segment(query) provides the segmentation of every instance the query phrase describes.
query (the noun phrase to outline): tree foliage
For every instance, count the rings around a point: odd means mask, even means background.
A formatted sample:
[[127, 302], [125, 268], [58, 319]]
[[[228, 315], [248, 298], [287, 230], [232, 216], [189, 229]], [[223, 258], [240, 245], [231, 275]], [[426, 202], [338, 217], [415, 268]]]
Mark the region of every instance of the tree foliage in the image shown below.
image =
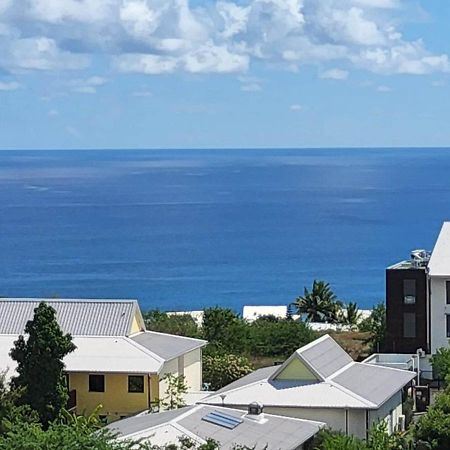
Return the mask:
[[169, 315], [166, 313], [159, 310], [152, 310], [144, 313], [144, 320], [148, 330], [159, 332], [196, 338], [199, 337], [200, 333], [198, 325], [191, 315], [187, 314], [177, 314]]
[[160, 401], [160, 405], [165, 409], [171, 410], [179, 408], [185, 406], [184, 396], [188, 390], [187, 386], [185, 382], [185, 378], [182, 374], [177, 376], [171, 373], [166, 373], [160, 380], [166, 383], [166, 390], [163, 397]]
[[338, 301], [336, 296], [332, 290], [329, 284], [323, 281], [314, 280], [313, 285], [311, 290], [305, 287], [303, 296], [297, 297], [293, 303], [296, 309], [298, 314], [302, 316], [307, 321], [316, 322], [339, 323], [339, 314], [342, 308], [342, 303]]
[[205, 354], [203, 358], [203, 381], [208, 384], [211, 390], [217, 390], [242, 377], [250, 373], [253, 369], [248, 359], [242, 356], [238, 356], [231, 354], [226, 354], [214, 353], [212, 354]]
[[443, 380], [446, 385], [448, 385], [450, 381], [450, 348], [443, 348], [438, 348], [435, 354], [431, 358], [431, 362], [434, 372], [434, 376], [441, 380]]
[[374, 307], [370, 316], [362, 321], [359, 326], [360, 331], [369, 332], [371, 336], [369, 342], [372, 348], [372, 351], [379, 352], [384, 348], [384, 344], [386, 333], [386, 308], [384, 303], [380, 303]]
[[68, 397], [64, 374], [64, 368], [63, 357], [76, 349], [69, 334], [63, 334], [56, 320], [55, 309], [43, 302], [35, 309], [33, 319], [27, 322], [25, 329], [28, 339], [20, 335], [9, 355], [17, 362], [17, 376], [13, 377], [11, 382], [13, 387], [21, 392], [21, 403], [29, 405], [39, 416], [42, 424], [47, 425], [58, 416], [62, 408], [66, 405]]

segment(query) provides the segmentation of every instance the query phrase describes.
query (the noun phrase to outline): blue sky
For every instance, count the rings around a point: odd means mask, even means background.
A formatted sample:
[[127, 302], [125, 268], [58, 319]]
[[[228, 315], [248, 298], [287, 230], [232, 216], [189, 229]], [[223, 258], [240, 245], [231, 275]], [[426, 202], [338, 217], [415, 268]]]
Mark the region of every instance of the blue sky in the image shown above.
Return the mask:
[[171, 0], [0, 0], [0, 148], [156, 148], [394, 146], [450, 146], [450, 28], [450, 1], [435, 0]]

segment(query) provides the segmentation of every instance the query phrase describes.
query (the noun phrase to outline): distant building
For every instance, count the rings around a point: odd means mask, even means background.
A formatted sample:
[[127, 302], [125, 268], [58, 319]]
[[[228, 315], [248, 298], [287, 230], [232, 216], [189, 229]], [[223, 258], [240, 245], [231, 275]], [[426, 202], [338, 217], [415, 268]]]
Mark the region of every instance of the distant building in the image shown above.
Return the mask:
[[184, 376], [190, 392], [201, 391], [202, 381], [202, 348], [206, 345], [206, 341], [147, 331], [137, 301], [132, 300], [38, 299], [0, 299], [0, 372], [8, 370], [8, 376], [14, 375], [15, 363], [8, 355], [17, 337], [24, 332], [27, 321], [32, 319], [35, 309], [42, 300], [56, 310], [57, 320], [63, 331], [72, 335], [76, 350], [64, 358], [66, 369], [70, 398], [69, 407], [80, 414], [90, 414], [99, 404], [104, 405], [100, 413], [106, 420], [110, 421], [151, 409], [164, 394], [166, 386], [162, 378], [167, 373]]
[[232, 450], [236, 444], [257, 450], [271, 449], [300, 450], [325, 424], [321, 422], [282, 417], [264, 413], [256, 408], [245, 411], [217, 406], [196, 405], [170, 411], [154, 414], [139, 415], [116, 422], [108, 426], [111, 431], [118, 435], [118, 439], [133, 439], [159, 446], [178, 445], [180, 438], [188, 438], [196, 444], [204, 444], [209, 440], [213, 440], [219, 444], [222, 450]]
[[325, 422], [331, 428], [349, 435], [365, 438], [370, 428], [380, 421], [386, 421], [388, 433], [402, 428], [404, 423], [402, 407], [402, 393], [405, 386], [409, 385], [415, 376], [414, 372], [355, 362], [330, 336], [325, 335], [293, 353], [282, 365], [260, 369], [225, 387], [199, 402], [212, 406], [223, 406], [246, 410], [251, 403], [256, 401], [264, 405], [264, 410], [271, 414]]
[[428, 292], [427, 270], [430, 254], [423, 250], [417, 250], [412, 252], [410, 259], [386, 268], [386, 331], [385, 348], [380, 350], [392, 353], [415, 353], [419, 348], [429, 353], [430, 345], [430, 330], [428, 312], [429, 299]]

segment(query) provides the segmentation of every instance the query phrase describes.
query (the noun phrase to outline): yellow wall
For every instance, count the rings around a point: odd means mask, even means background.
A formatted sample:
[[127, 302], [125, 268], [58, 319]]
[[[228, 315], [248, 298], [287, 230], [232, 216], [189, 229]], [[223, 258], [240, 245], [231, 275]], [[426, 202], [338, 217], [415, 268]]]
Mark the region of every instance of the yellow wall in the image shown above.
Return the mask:
[[280, 380], [317, 380], [317, 378], [298, 358], [294, 358], [281, 372], [276, 378]]
[[133, 334], [142, 331], [140, 324], [137, 317], [138, 313], [136, 311], [135, 317], [134, 315], [133, 320], [131, 325], [131, 329], [129, 334]]
[[99, 413], [101, 415], [106, 415], [109, 421], [118, 419], [122, 416], [128, 416], [140, 412], [149, 408], [149, 397], [148, 393], [149, 385], [149, 375], [144, 375], [144, 393], [128, 393], [128, 374], [105, 374], [105, 392], [89, 392], [89, 373], [69, 373], [69, 386], [70, 390], [76, 389], [77, 399], [76, 413], [81, 414], [90, 415], [100, 403], [103, 406]]

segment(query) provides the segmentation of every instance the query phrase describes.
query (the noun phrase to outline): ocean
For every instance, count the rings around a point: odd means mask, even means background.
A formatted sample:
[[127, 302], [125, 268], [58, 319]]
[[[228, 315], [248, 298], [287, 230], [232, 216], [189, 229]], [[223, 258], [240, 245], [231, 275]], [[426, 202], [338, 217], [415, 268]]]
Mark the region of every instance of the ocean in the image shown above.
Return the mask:
[[0, 151], [0, 297], [138, 298], [142, 309], [194, 310], [219, 304], [240, 311], [243, 305], [272, 305], [289, 303], [316, 279], [328, 281], [339, 298], [345, 301], [356, 301], [361, 308], [368, 308], [385, 299], [385, 267], [407, 257], [413, 248], [432, 248], [442, 222], [450, 217], [450, 151], [445, 149], [313, 149], [309, 150], [222, 150]]

